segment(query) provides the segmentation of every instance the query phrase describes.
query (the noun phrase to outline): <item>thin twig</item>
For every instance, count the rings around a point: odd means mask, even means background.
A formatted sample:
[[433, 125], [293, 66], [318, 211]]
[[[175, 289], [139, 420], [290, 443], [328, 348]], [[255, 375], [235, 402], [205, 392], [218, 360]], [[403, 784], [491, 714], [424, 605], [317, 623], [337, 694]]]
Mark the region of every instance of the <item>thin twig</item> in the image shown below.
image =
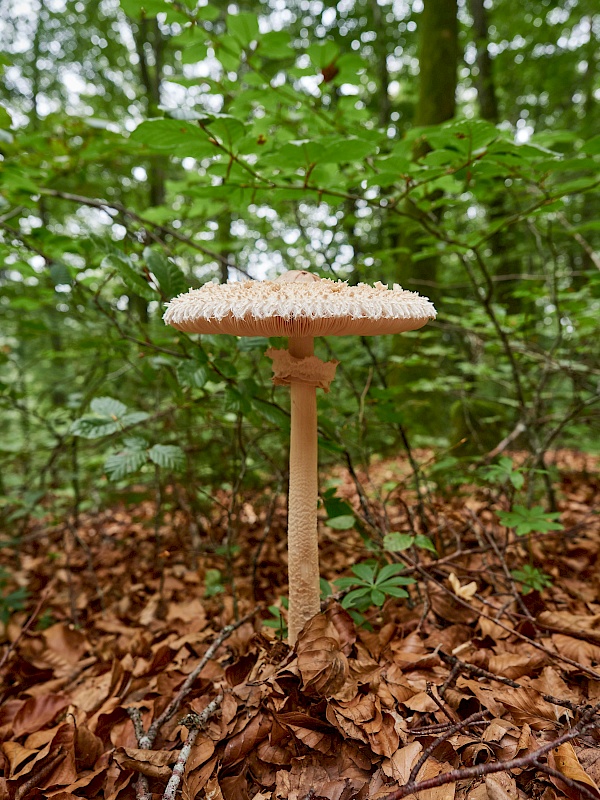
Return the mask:
[[200, 714], [193, 713], [187, 716], [183, 723], [187, 727], [189, 732], [185, 743], [180, 752], [176, 763], [173, 768], [173, 772], [168, 782], [163, 795], [163, 800], [175, 800], [175, 796], [186, 766], [192, 747], [199, 732], [206, 724], [219, 707], [223, 699], [223, 693], [215, 697]]
[[[448, 654], [438, 648], [435, 652], [446, 663], [452, 666], [452, 673], [456, 669], [458, 673], [463, 670], [475, 676], [499, 682], [512, 688], [520, 689], [527, 688], [513, 680], [496, 674], [468, 662], [462, 661], [455, 656]], [[567, 700], [558, 698], [548, 694], [541, 694], [544, 700], [552, 704], [569, 709], [575, 713], [582, 712], [582, 706]]]
[[463, 720], [458, 722], [451, 726], [437, 737], [423, 751], [419, 759], [412, 769], [408, 781], [410, 783], [414, 782], [421, 768], [427, 760], [437, 748], [441, 744], [456, 733], [468, 727], [474, 723], [481, 720], [490, 713], [487, 709], [476, 713]]
[[172, 718], [178, 711], [181, 705], [191, 690], [193, 685], [201, 671], [215, 654], [226, 639], [237, 629], [256, 615], [262, 608], [261, 604], [239, 620], [225, 627], [206, 652], [196, 667], [188, 676], [177, 695], [173, 699], [158, 718], [151, 725], [145, 738], [149, 743], [146, 747], [151, 748], [162, 726]]
[[45, 587], [45, 588], [34, 610], [25, 624], [21, 629], [14, 641], [8, 645], [0, 661], [0, 671], [9, 659], [11, 653], [14, 651], [24, 634], [30, 629], [38, 615], [44, 602], [46, 601], [52, 582]]
[[[591, 720], [600, 709], [600, 704], [582, 714], [581, 718], [571, 730], [522, 757], [499, 762], [490, 762], [469, 768], [455, 769], [440, 774], [432, 778], [418, 782], [409, 781], [398, 789], [385, 796], [380, 800], [400, 800], [408, 795], [417, 793], [441, 786], [488, 775], [515, 769], [524, 769], [536, 766], [539, 759], [555, 748], [580, 736], [588, 730], [596, 726]], [[597, 800], [597, 796], [590, 793], [586, 796]]]
[[60, 761], [66, 757], [62, 747], [60, 745], [55, 754], [46, 762], [41, 764], [34, 772], [30, 778], [18, 788], [14, 796], [14, 800], [22, 800], [35, 788], [39, 788], [38, 784], [53, 771]]

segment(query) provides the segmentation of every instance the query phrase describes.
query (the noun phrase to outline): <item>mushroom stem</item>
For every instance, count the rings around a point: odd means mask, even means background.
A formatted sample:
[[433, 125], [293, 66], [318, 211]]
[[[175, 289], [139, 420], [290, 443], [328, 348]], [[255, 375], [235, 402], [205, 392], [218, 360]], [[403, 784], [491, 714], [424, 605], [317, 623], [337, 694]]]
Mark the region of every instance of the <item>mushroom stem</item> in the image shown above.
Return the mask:
[[[289, 592], [288, 637], [290, 645], [294, 645], [301, 629], [309, 619], [320, 612], [320, 589], [317, 520], [318, 486], [318, 456], [316, 388], [297, 382], [291, 382], [291, 427], [288, 512], [288, 558]], [[290, 337], [288, 346], [290, 354], [296, 358], [305, 358], [314, 354], [314, 339], [310, 337]]]

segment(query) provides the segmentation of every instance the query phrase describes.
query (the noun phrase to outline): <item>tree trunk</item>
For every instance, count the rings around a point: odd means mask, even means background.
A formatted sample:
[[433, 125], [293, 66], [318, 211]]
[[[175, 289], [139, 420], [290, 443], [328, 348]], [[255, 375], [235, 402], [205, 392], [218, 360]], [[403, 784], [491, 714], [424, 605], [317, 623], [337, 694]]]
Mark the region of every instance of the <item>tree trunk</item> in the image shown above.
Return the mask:
[[[151, 117], [160, 115], [161, 89], [163, 74], [165, 40], [159, 26], [158, 20], [144, 18], [136, 25], [132, 27], [140, 68], [141, 81], [145, 91], [146, 113]], [[151, 156], [149, 172], [149, 198], [151, 206], [162, 205], [165, 201], [165, 160], [163, 156]], [[151, 46], [153, 66], [149, 62], [146, 45]]]
[[[417, 126], [437, 125], [453, 118], [455, 111], [459, 49], [458, 36], [457, 0], [424, 0], [424, 8], [418, 24], [419, 46], [419, 94], [414, 121]], [[404, 288], [427, 295], [435, 303], [439, 303], [438, 276], [438, 258], [430, 257], [415, 262], [412, 257], [421, 249], [420, 239], [424, 230], [418, 219], [422, 213], [409, 198], [404, 207], [414, 220], [411, 225], [403, 218], [400, 229], [391, 235], [393, 248], [406, 248], [409, 252], [399, 258], [396, 270], [397, 280]], [[428, 396], [418, 396], [413, 393], [413, 400], [422, 407], [416, 417], [409, 418], [409, 427], [425, 430], [430, 434], [444, 434], [447, 429], [447, 411], [440, 407], [439, 398], [433, 400]], [[406, 385], [421, 378], [434, 378], [433, 367], [424, 366], [412, 367], [402, 362], [390, 369], [389, 380], [390, 387]], [[404, 359], [414, 352], [413, 343], [400, 336], [395, 338], [393, 349], [395, 355]], [[429, 150], [425, 134], [418, 142], [414, 151], [414, 159], [419, 158]], [[441, 215], [441, 210], [436, 210], [436, 215]]]
[[[451, 119], [455, 112], [459, 47], [458, 38], [457, 0], [424, 0], [424, 7], [419, 24], [419, 95], [414, 121], [417, 126], [436, 125]], [[422, 291], [430, 295], [432, 301], [436, 301], [437, 258], [427, 258], [415, 264], [409, 254], [401, 259], [398, 268], [398, 282], [407, 289]], [[414, 226], [409, 227], [403, 222], [403, 227], [394, 238], [394, 247], [408, 248], [412, 254], [419, 250], [418, 240], [422, 233], [422, 228], [418, 221], [421, 212], [408, 199], [406, 209], [415, 219]], [[414, 155], [416, 159], [421, 156], [429, 149], [425, 138], [418, 142]], [[420, 286], [419, 281], [427, 282]]]
[[498, 106], [492, 67], [492, 61], [488, 49], [488, 16], [483, 0], [470, 0], [470, 9], [473, 20], [473, 30], [477, 54], [476, 61], [478, 72], [475, 81], [480, 109], [480, 113], [482, 118], [495, 124], [499, 121]]
[[459, 50], [458, 35], [457, 0], [424, 0], [424, 6], [419, 25], [419, 95], [414, 124], [421, 126], [438, 124], [452, 118], [455, 113], [455, 98], [457, 83], [457, 71]]

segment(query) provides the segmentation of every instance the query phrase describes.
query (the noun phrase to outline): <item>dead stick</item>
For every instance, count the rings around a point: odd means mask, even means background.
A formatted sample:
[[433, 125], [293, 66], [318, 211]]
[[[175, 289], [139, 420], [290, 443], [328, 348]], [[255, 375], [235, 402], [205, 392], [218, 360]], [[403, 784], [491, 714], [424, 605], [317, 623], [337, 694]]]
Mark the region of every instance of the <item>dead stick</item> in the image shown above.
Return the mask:
[[418, 782], [408, 782], [403, 786], [382, 798], [380, 800], [400, 800], [410, 794], [421, 792], [444, 785], [470, 779], [483, 777], [488, 775], [511, 770], [528, 768], [536, 765], [539, 758], [564, 743], [573, 740], [595, 726], [590, 720], [600, 709], [600, 704], [585, 713], [574, 727], [566, 733], [525, 756], [505, 761], [482, 764], [468, 768], [450, 770], [433, 778]]
[[33, 788], [39, 788], [37, 784], [47, 777], [65, 756], [62, 747], [59, 747], [55, 755], [47, 762], [41, 765], [39, 769], [24, 783], [18, 788], [14, 796], [14, 800], [21, 800], [27, 796]]
[[184, 772], [187, 761], [191, 752], [192, 747], [199, 732], [206, 724], [209, 719], [219, 707], [223, 699], [223, 694], [219, 694], [200, 714], [191, 714], [182, 722], [189, 730], [186, 741], [180, 752], [179, 756], [173, 770], [171, 777], [168, 782], [163, 795], [163, 800], [175, 800], [178, 787]]
[[144, 739], [149, 743], [146, 747], [151, 748], [161, 727], [176, 714], [185, 699], [189, 693], [197, 677], [208, 662], [215, 654], [223, 642], [240, 626], [251, 619], [261, 610], [263, 606], [259, 606], [236, 622], [225, 627], [206, 652], [195, 669], [189, 675], [176, 696], [157, 719], [151, 725]]
[[[554, 659], [567, 663], [596, 680], [600, 680], [600, 673], [578, 662], [550, 649], [527, 636], [501, 622], [500, 619], [495, 619], [474, 606], [449, 589], [441, 582], [432, 576], [418, 563], [411, 560], [409, 556], [403, 554], [401, 560], [406, 563], [414, 570], [423, 576], [427, 581], [431, 581], [446, 594], [451, 596], [455, 602], [482, 617], [492, 622], [496, 625], [522, 641], [524, 641]], [[432, 567], [436, 567], [436, 562], [433, 562]]]
[[576, 792], [575, 796], [583, 795], [591, 800], [598, 800], [598, 794], [587, 787], [580, 781], [573, 780], [562, 773], [546, 764], [535, 761], [534, 764], [538, 769], [548, 775], [557, 779]]
[[429, 757], [441, 743], [445, 741], [457, 732], [466, 728], [477, 721], [482, 720], [489, 712], [485, 710], [476, 713], [461, 721], [453, 725], [435, 739], [423, 752], [414, 767], [413, 767], [409, 776], [408, 783], [414, 782], [421, 768]]
[[[497, 675], [485, 669], [461, 660], [455, 656], [447, 654], [441, 650], [437, 649], [437, 655], [446, 663], [452, 666], [452, 673], [457, 667], [457, 672], [463, 670], [477, 677], [481, 677], [499, 682], [512, 688], [521, 689], [526, 688], [514, 680]], [[580, 713], [583, 707], [567, 700], [562, 700], [551, 695], [542, 694], [543, 699], [552, 704], [564, 707], [574, 712]]]

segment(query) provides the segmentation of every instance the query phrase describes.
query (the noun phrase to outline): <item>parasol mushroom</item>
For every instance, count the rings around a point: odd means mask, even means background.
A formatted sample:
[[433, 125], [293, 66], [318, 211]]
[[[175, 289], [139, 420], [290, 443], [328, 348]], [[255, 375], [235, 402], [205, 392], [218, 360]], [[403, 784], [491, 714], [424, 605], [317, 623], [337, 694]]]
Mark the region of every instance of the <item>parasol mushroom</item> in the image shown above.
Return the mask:
[[193, 333], [223, 333], [243, 336], [288, 337], [288, 350], [269, 349], [266, 354], [273, 360], [273, 383], [291, 386], [291, 428], [288, 511], [289, 641], [293, 646], [303, 625], [320, 610], [320, 596], [317, 523], [318, 483], [316, 387], [328, 391], [338, 362], [323, 362], [313, 354], [314, 336], [370, 335], [390, 334], [419, 329], [437, 314], [428, 299], [394, 285], [391, 290], [384, 284], [348, 286], [347, 282], [324, 279], [305, 271], [289, 271], [274, 281], [253, 281], [207, 284], [175, 298], [168, 305], [163, 321], [182, 331]]

